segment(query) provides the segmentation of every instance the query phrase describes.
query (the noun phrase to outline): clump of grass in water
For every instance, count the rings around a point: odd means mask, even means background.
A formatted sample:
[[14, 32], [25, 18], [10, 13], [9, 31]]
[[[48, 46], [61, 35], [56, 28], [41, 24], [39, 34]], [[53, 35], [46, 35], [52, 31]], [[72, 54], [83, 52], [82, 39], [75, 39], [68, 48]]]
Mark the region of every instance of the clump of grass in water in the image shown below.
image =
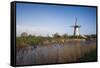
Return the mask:
[[87, 53], [83, 56], [81, 56], [83, 57], [79, 60], [83, 62], [86, 61], [97, 61], [97, 50], [95, 49], [91, 51], [92, 52]]

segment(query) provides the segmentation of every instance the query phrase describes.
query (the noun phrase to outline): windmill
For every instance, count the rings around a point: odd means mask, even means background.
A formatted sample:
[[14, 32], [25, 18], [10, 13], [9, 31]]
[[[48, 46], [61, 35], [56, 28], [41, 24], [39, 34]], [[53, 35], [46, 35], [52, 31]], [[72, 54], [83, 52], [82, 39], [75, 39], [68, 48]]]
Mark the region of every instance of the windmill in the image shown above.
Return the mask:
[[79, 27], [80, 29], [81, 25], [78, 25], [77, 22], [77, 18], [75, 18], [76, 20], [75, 19], [75, 24], [76, 25], [70, 26], [74, 28], [73, 36], [79, 36], [80, 34]]

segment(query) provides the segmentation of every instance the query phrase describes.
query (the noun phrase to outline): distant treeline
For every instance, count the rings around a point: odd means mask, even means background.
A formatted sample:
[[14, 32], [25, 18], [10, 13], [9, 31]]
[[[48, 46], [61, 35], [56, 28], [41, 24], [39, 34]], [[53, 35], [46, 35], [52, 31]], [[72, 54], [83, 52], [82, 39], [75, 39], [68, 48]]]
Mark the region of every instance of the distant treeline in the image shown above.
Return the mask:
[[52, 37], [48, 36], [47, 37], [41, 36], [29, 35], [25, 32], [23, 32], [20, 37], [16, 37], [16, 42], [17, 48], [20, 48], [28, 46], [32, 46], [41, 45], [45, 45], [49, 44], [58, 43], [59, 44], [64, 43], [69, 40], [72, 39], [95, 39], [96, 37], [96, 35], [95, 34], [89, 35], [85, 35], [85, 37], [81, 36], [82, 35], [78, 36], [70, 36], [66, 34], [61, 35], [57, 33], [53, 34], [53, 36]]

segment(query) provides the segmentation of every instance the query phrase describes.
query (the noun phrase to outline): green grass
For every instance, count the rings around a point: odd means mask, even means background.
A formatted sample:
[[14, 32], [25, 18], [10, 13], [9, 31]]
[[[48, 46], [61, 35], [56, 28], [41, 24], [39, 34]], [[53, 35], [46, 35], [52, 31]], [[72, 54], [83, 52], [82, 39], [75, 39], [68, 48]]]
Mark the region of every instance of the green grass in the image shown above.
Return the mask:
[[32, 35], [26, 36], [21, 36], [16, 38], [16, 42], [17, 48], [20, 48], [28, 46], [32, 46], [41, 45], [45, 45], [54, 43], [58, 43], [61, 44], [66, 42], [64, 41], [72, 40], [73, 39], [77, 39], [75, 38], [80, 39], [85, 39], [80, 36], [78, 37], [64, 35], [60, 36], [59, 34], [55, 34], [53, 37], [49, 37], [48, 35], [48, 37], [38, 36], [30, 36]]
[[97, 59], [97, 53], [96, 49], [94, 50], [93, 50], [90, 52], [85, 54], [80, 60], [81, 61], [96, 61]]

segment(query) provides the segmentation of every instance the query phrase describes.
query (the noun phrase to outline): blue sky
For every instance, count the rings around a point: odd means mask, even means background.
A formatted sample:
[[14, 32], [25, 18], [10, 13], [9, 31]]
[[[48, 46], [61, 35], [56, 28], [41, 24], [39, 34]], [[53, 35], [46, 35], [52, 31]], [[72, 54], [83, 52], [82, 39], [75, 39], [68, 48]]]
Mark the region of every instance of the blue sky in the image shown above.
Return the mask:
[[52, 5], [36, 4], [21, 3], [17, 3], [16, 8], [16, 18], [17, 32], [17, 36], [18, 36], [23, 32], [27, 32], [28, 34], [39, 35], [44, 35], [42, 36], [51, 35], [55, 33], [64, 34], [66, 34], [64, 33], [71, 35], [73, 34], [73, 28], [69, 27], [73, 25], [74, 25], [75, 21], [75, 17], [77, 17], [77, 23], [82, 26], [80, 29], [80, 34], [84, 35], [85, 34], [95, 34], [96, 32], [96, 8], [92, 7], [87, 7], [71, 6], [66, 6], [56, 5]]

